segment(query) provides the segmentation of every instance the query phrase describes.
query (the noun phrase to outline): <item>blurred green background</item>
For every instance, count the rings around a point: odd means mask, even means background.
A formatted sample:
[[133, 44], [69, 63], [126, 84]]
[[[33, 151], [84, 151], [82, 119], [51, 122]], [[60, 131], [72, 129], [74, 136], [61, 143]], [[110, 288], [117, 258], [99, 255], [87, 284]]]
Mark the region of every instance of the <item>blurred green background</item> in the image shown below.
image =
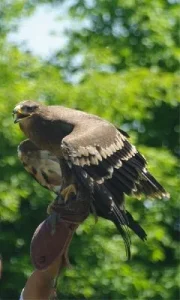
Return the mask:
[[[178, 178], [179, 132], [179, 107], [180, 97], [178, 72], [180, 55], [178, 24], [180, 9], [176, 0], [84, 0], [65, 1], [49, 0], [0, 0], [0, 7], [0, 252], [3, 258], [3, 274], [0, 284], [0, 299], [18, 299], [20, 292], [33, 269], [29, 255], [29, 247], [32, 235], [36, 227], [46, 216], [46, 207], [53, 198], [52, 194], [40, 187], [24, 170], [17, 157], [17, 146], [24, 137], [17, 126], [13, 124], [11, 113], [14, 106], [24, 99], [36, 99], [47, 104], [60, 104], [94, 113], [109, 120], [129, 133], [132, 141], [146, 157], [151, 171], [171, 195], [170, 201], [144, 198], [139, 200], [127, 196], [127, 207], [148, 233], [148, 239], [145, 244], [132, 234], [132, 260], [127, 263], [122, 239], [111, 222], [100, 220], [96, 225], [91, 217], [78, 229], [70, 248], [70, 259], [74, 269], [64, 271], [59, 281], [59, 291], [60, 299], [135, 299], [174, 300], [179, 299], [178, 280], [178, 235], [180, 228], [178, 205], [180, 198], [180, 183]], [[9, 42], [8, 37], [9, 33], [17, 30], [21, 18], [28, 18], [40, 5], [45, 3], [52, 7], [61, 15], [56, 24], [58, 32], [67, 17], [71, 25], [65, 33], [67, 42], [46, 59], [41, 59], [29, 51], [23, 50]], [[63, 17], [61, 8], [66, 5], [66, 12]]]

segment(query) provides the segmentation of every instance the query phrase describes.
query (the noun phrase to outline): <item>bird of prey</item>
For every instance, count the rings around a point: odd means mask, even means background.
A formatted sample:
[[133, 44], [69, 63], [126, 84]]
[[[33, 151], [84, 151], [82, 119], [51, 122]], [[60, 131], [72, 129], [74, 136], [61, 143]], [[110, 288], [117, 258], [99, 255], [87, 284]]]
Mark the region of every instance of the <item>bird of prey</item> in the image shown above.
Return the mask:
[[[27, 171], [32, 174], [37, 181], [43, 186], [53, 191], [67, 201], [70, 195], [77, 195], [77, 190], [79, 185], [83, 186], [91, 203], [91, 210], [96, 212], [97, 216], [113, 221], [124, 240], [128, 257], [130, 257], [130, 240], [128, 230], [130, 227], [142, 240], [146, 239], [146, 234], [142, 227], [134, 220], [132, 216], [125, 208], [124, 195], [133, 195], [138, 197], [142, 194], [147, 196], [161, 198], [170, 196], [158, 182], [148, 171], [146, 167], [146, 160], [128, 140], [128, 135], [122, 130], [117, 128], [109, 122], [97, 116], [80, 111], [60, 106], [47, 106], [34, 101], [26, 100], [18, 104], [13, 110], [14, 120], [15, 123], [19, 122], [20, 127], [28, 139], [20, 143], [18, 152], [20, 159], [23, 163]], [[69, 184], [64, 185], [64, 181], [65, 175], [70, 177]]]

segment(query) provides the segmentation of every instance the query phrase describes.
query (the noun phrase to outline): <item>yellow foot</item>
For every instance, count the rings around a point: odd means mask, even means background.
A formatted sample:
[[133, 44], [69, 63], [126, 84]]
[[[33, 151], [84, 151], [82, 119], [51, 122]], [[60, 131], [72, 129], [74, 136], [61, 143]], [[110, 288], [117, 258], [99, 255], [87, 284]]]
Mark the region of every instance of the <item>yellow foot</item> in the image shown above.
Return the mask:
[[66, 187], [66, 188], [61, 191], [61, 196], [64, 198], [65, 202], [69, 199], [70, 194], [72, 194], [76, 195], [77, 193], [76, 188], [74, 184], [70, 184], [70, 185]]

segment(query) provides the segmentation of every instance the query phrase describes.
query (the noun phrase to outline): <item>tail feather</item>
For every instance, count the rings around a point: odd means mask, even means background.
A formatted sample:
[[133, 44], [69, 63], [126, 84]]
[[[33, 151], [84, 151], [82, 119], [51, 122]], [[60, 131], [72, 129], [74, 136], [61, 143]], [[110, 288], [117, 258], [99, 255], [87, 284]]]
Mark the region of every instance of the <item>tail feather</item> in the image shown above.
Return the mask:
[[114, 201], [112, 195], [105, 186], [106, 185], [101, 185], [95, 184], [94, 187], [94, 193], [93, 191], [94, 199], [94, 206], [97, 212], [97, 215], [109, 220], [113, 222], [116, 226], [123, 239], [125, 247], [127, 257], [128, 261], [131, 257], [130, 245], [131, 245], [130, 237], [128, 227], [128, 220], [124, 211], [120, 209], [120, 208]]
[[126, 210], [126, 215], [128, 219], [128, 227], [132, 229], [138, 236], [139, 238], [143, 240], [143, 241], [147, 239], [147, 235], [143, 228], [139, 225], [137, 221], [134, 220], [131, 214], [127, 211]]
[[93, 205], [96, 211], [97, 215], [113, 222], [116, 226], [124, 241], [128, 261], [131, 257], [131, 253], [130, 249], [131, 243], [129, 231], [129, 228], [133, 230], [142, 240], [146, 240], [146, 233], [142, 228], [133, 218], [130, 213], [122, 209], [124, 200], [123, 193], [124, 192], [120, 192], [118, 185], [112, 186], [112, 182], [106, 180], [106, 184], [98, 184], [90, 179], [89, 175], [79, 167], [74, 167], [74, 170], [81, 183], [88, 189], [91, 196], [93, 200]]

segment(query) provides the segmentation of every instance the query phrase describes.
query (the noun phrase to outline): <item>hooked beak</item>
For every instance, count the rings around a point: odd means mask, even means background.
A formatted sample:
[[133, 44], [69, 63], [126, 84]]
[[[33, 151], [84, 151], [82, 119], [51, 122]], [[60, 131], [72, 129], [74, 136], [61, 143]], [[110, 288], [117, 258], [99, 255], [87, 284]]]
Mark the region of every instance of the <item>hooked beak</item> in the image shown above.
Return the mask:
[[21, 106], [19, 105], [17, 105], [14, 109], [12, 113], [14, 119], [14, 123], [16, 123], [20, 122], [20, 121], [23, 117], [23, 112], [22, 114]]

